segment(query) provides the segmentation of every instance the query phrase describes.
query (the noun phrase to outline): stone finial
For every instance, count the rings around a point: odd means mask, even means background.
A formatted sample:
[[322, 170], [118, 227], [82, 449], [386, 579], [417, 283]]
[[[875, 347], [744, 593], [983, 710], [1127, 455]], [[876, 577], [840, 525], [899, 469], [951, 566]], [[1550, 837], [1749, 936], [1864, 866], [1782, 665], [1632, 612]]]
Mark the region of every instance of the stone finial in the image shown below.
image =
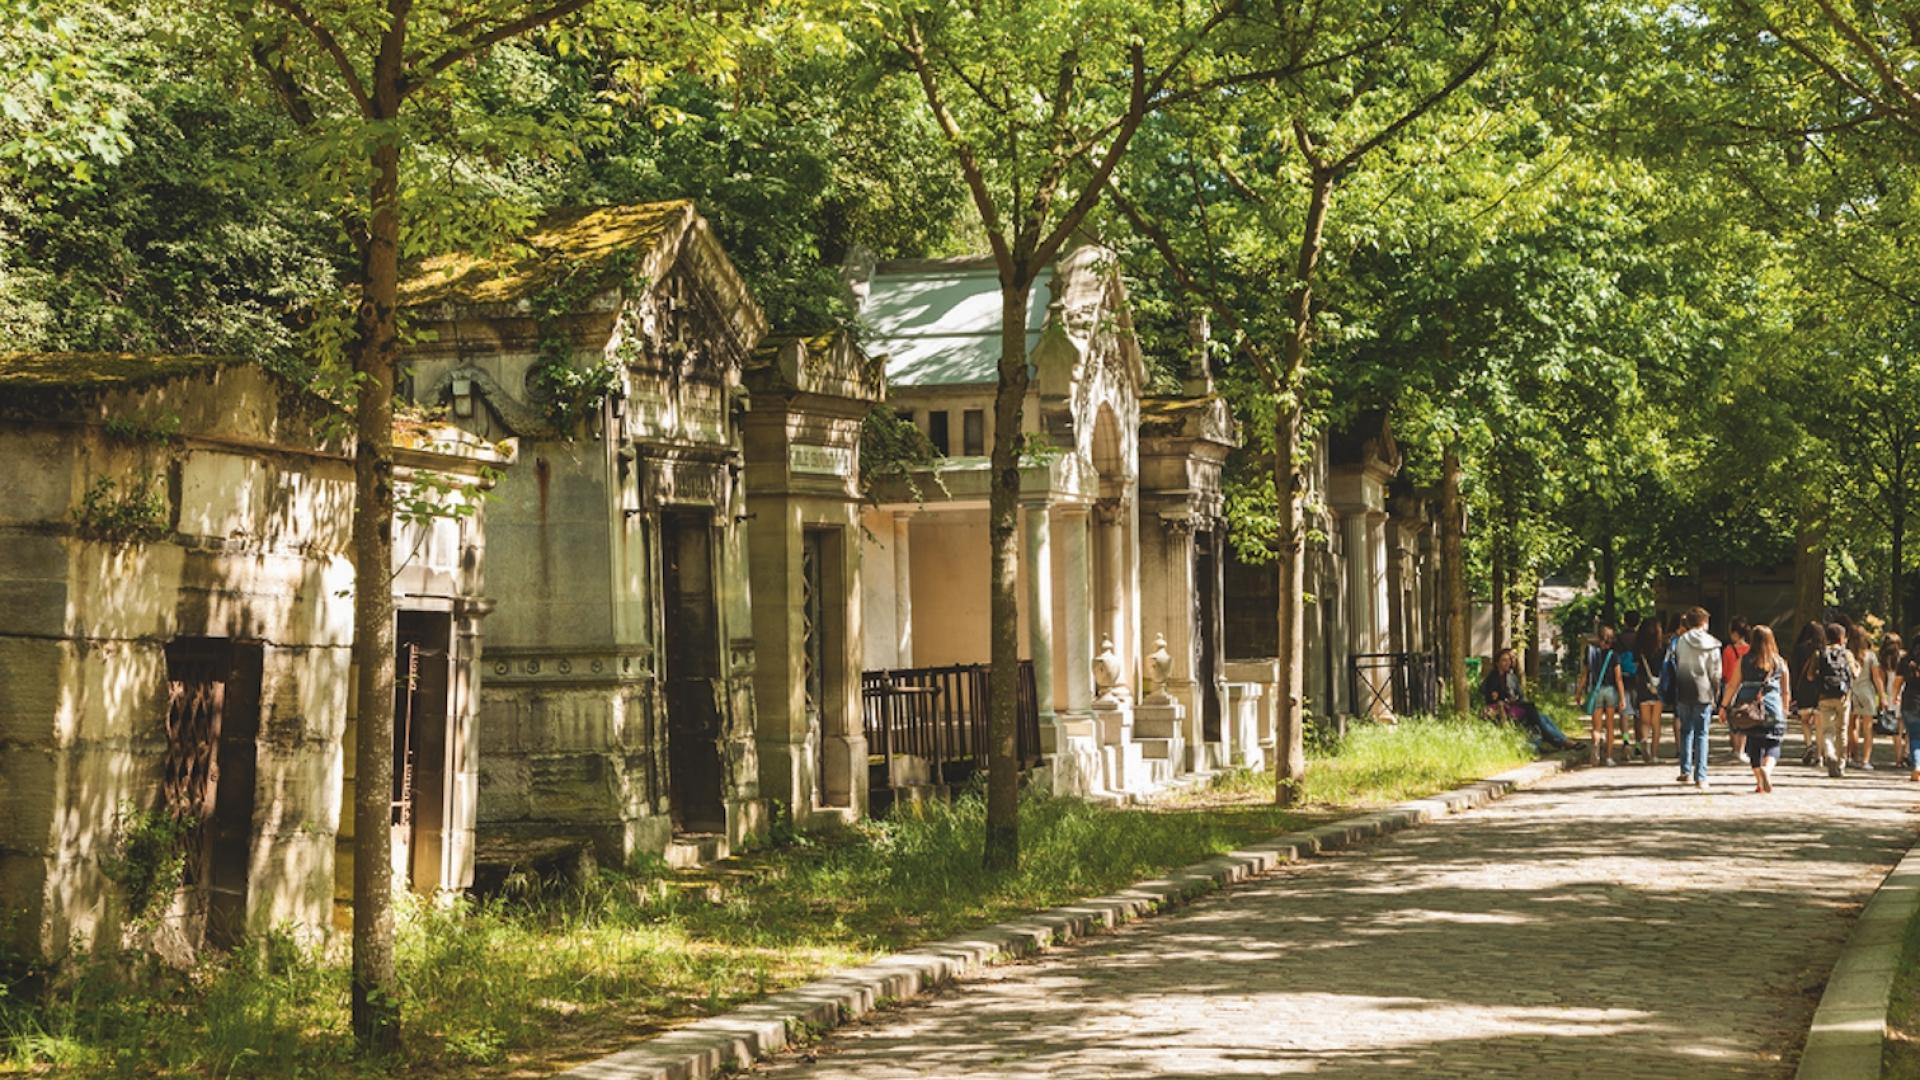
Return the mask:
[[1110, 636], [1102, 636], [1100, 652], [1093, 659], [1093, 678], [1097, 700], [1112, 701], [1116, 699], [1116, 691], [1120, 684], [1121, 662]]
[[1173, 664], [1173, 659], [1164, 634], [1155, 634], [1154, 649], [1145, 659], [1144, 686], [1149, 702], [1157, 704], [1169, 699], [1167, 689]]
[[1210, 327], [1208, 317], [1204, 311], [1196, 310], [1189, 313], [1187, 322], [1188, 350], [1182, 381], [1183, 392], [1196, 397], [1214, 393], [1214, 386], [1210, 354]]

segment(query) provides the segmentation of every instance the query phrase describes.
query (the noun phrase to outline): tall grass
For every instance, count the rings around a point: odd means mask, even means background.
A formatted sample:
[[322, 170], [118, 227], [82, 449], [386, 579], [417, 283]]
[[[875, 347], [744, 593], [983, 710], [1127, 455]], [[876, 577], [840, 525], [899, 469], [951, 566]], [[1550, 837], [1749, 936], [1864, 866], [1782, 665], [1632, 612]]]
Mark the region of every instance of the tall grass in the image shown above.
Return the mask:
[[[74, 964], [57, 993], [33, 1005], [0, 997], [0, 1070], [50, 1067], [59, 1075], [287, 1077], [494, 1074], [560, 1062], [571, 1048], [610, 1046], [896, 950], [1008, 916], [1097, 894], [1303, 824], [1311, 817], [1273, 807], [1271, 773], [1227, 777], [1215, 790], [1146, 808], [1113, 809], [1031, 794], [1021, 802], [1021, 862], [1015, 871], [991, 874], [980, 870], [985, 808], [977, 794], [909, 809], [829, 839], [801, 839], [706, 870], [672, 873], [656, 863], [600, 873], [582, 885], [532, 884], [510, 895], [441, 909], [403, 904], [398, 956], [406, 1044], [399, 1060], [374, 1062], [355, 1057], [347, 1033], [347, 978], [342, 951], [304, 951], [278, 936], [183, 974], [106, 958]], [[1465, 721], [1407, 721], [1394, 727], [1355, 729], [1337, 749], [1316, 757], [1309, 774], [1308, 798], [1327, 807], [1376, 804], [1433, 791], [1510, 766], [1530, 755], [1516, 731]]]
[[1515, 726], [1459, 717], [1410, 717], [1392, 725], [1364, 724], [1350, 728], [1344, 739], [1311, 759], [1302, 792], [1307, 804], [1350, 806], [1383, 804], [1426, 795], [1517, 766], [1535, 757], [1527, 736]]

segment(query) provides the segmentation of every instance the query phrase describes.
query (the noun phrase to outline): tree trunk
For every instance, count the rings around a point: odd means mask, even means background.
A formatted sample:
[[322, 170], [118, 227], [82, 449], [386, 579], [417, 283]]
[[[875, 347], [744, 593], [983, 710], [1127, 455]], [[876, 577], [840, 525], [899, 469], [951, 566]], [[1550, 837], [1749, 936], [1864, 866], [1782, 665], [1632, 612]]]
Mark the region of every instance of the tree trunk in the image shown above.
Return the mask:
[[1002, 280], [1002, 341], [994, 408], [995, 424], [990, 463], [990, 636], [988, 801], [984, 861], [988, 870], [1012, 870], [1018, 865], [1018, 613], [1018, 506], [1020, 480], [1017, 442], [1028, 383], [1025, 329], [1031, 276], [1025, 265], [1017, 265], [1013, 280]]
[[1538, 680], [1540, 674], [1539, 621], [1539, 605], [1541, 580], [1537, 574], [1530, 576], [1524, 608], [1525, 624], [1521, 635], [1525, 646], [1523, 658], [1526, 678], [1530, 681]]
[[1603, 540], [1602, 553], [1603, 620], [1608, 624], [1618, 626], [1617, 598], [1617, 568], [1614, 536], [1609, 529]]
[[1312, 337], [1312, 280], [1321, 253], [1324, 225], [1335, 175], [1327, 170], [1315, 169], [1299, 251], [1294, 285], [1289, 300], [1293, 328], [1285, 344], [1283, 364], [1272, 389], [1276, 397], [1274, 484], [1279, 517], [1276, 720], [1276, 804], [1287, 806], [1297, 802], [1306, 771], [1304, 744], [1304, 665], [1305, 538], [1301, 449], [1305, 417], [1302, 383]]
[[1490, 547], [1492, 587], [1490, 619], [1492, 634], [1492, 652], [1496, 657], [1500, 650], [1508, 644], [1509, 632], [1508, 594], [1510, 589], [1507, 545], [1503, 536], [1494, 536]]
[[[400, 223], [398, 202], [400, 153], [395, 136], [388, 134], [371, 154], [372, 185], [355, 369], [361, 377], [356, 410], [355, 501], [352, 528], [355, 568], [355, 632], [353, 655], [356, 672], [354, 838], [351, 1021], [356, 1040], [365, 1049], [386, 1054], [399, 1049], [400, 1019], [395, 973], [391, 851], [391, 810], [393, 769], [395, 625], [391, 588], [394, 502], [393, 409]], [[396, 116], [399, 105], [402, 23], [398, 22], [386, 35], [375, 75], [375, 109], [386, 119]]]
[[1794, 593], [1796, 631], [1810, 621], [1824, 622], [1825, 608], [1825, 544], [1824, 529], [1809, 519], [1804, 519], [1797, 532], [1795, 546]]
[[1896, 495], [1891, 506], [1889, 594], [1889, 617], [1888, 630], [1904, 633], [1904, 587], [1903, 576], [1906, 521], [1907, 514], [1902, 495]]
[[1442, 617], [1447, 633], [1446, 677], [1454, 710], [1463, 713], [1472, 711], [1466, 664], [1470, 643], [1465, 576], [1463, 521], [1460, 490], [1462, 468], [1457, 449], [1451, 444], [1444, 450], [1441, 498], [1441, 542], [1443, 568]]

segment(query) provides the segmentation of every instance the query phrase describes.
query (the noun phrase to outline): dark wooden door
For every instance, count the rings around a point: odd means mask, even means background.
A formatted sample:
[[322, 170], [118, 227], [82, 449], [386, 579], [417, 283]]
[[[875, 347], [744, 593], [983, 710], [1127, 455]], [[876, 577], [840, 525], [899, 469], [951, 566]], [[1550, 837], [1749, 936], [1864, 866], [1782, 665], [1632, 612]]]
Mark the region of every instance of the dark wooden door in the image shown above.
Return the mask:
[[448, 818], [450, 661], [451, 617], [443, 613], [404, 610], [396, 615], [397, 649], [395, 679], [394, 763], [391, 818], [394, 869], [415, 891], [430, 893], [443, 885], [441, 867]]
[[668, 512], [662, 515], [664, 685], [668, 716], [669, 795], [674, 828], [681, 831], [724, 831], [723, 772], [720, 750], [723, 688], [711, 525], [705, 513]]
[[1219, 602], [1219, 566], [1214, 545], [1216, 532], [1204, 531], [1194, 535], [1195, 559], [1194, 620], [1192, 630], [1194, 641], [1194, 676], [1201, 713], [1203, 739], [1208, 742], [1221, 742], [1222, 705], [1219, 695], [1219, 635], [1221, 628], [1221, 614]]
[[245, 936], [251, 859], [262, 666], [261, 646], [216, 638], [179, 638], [168, 644], [166, 654], [169, 701], [166, 733], [168, 740], [162, 788], [165, 810], [192, 823], [181, 882], [188, 894], [188, 919], [206, 944], [223, 948], [235, 945]]

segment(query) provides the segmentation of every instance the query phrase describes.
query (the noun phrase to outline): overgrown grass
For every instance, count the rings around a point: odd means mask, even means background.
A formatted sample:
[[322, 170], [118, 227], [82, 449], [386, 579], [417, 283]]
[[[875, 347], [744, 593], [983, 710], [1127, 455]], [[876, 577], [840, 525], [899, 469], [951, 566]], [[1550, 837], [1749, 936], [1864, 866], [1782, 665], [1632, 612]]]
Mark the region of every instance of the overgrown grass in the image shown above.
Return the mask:
[[1900, 963], [1897, 969], [1890, 997], [1886, 1041], [1883, 1047], [1882, 1077], [1886, 1080], [1906, 1080], [1920, 1075], [1920, 911], [1907, 924]]
[[1472, 719], [1413, 717], [1392, 726], [1364, 725], [1350, 728], [1344, 739], [1318, 756], [1311, 756], [1303, 793], [1308, 805], [1361, 806], [1395, 802], [1448, 788], [1514, 767], [1535, 756], [1526, 735], [1514, 726]]
[[1030, 796], [1021, 805], [1021, 867], [998, 875], [980, 871], [985, 805], [973, 794], [823, 839], [802, 839], [704, 871], [674, 873], [655, 865], [599, 874], [583, 886], [531, 885], [515, 894], [445, 910], [411, 907], [404, 912], [399, 953], [406, 1046], [399, 1061], [356, 1059], [346, 1032], [347, 987], [343, 955], [306, 952], [277, 937], [185, 974], [102, 960], [79, 966], [49, 1000], [29, 1006], [0, 995], [0, 1069], [49, 1068], [67, 1075], [176, 1076], [497, 1075], [611, 1049], [646, 1034], [895, 950], [1019, 913], [1097, 894], [1301, 825], [1338, 807], [1373, 805], [1424, 794], [1512, 766], [1531, 754], [1513, 729], [1474, 722], [1409, 720], [1390, 728], [1362, 727], [1313, 762], [1307, 791], [1320, 812], [1285, 813], [1272, 806], [1272, 773], [1231, 775], [1213, 790], [1150, 807], [1114, 810], [1074, 801]]

